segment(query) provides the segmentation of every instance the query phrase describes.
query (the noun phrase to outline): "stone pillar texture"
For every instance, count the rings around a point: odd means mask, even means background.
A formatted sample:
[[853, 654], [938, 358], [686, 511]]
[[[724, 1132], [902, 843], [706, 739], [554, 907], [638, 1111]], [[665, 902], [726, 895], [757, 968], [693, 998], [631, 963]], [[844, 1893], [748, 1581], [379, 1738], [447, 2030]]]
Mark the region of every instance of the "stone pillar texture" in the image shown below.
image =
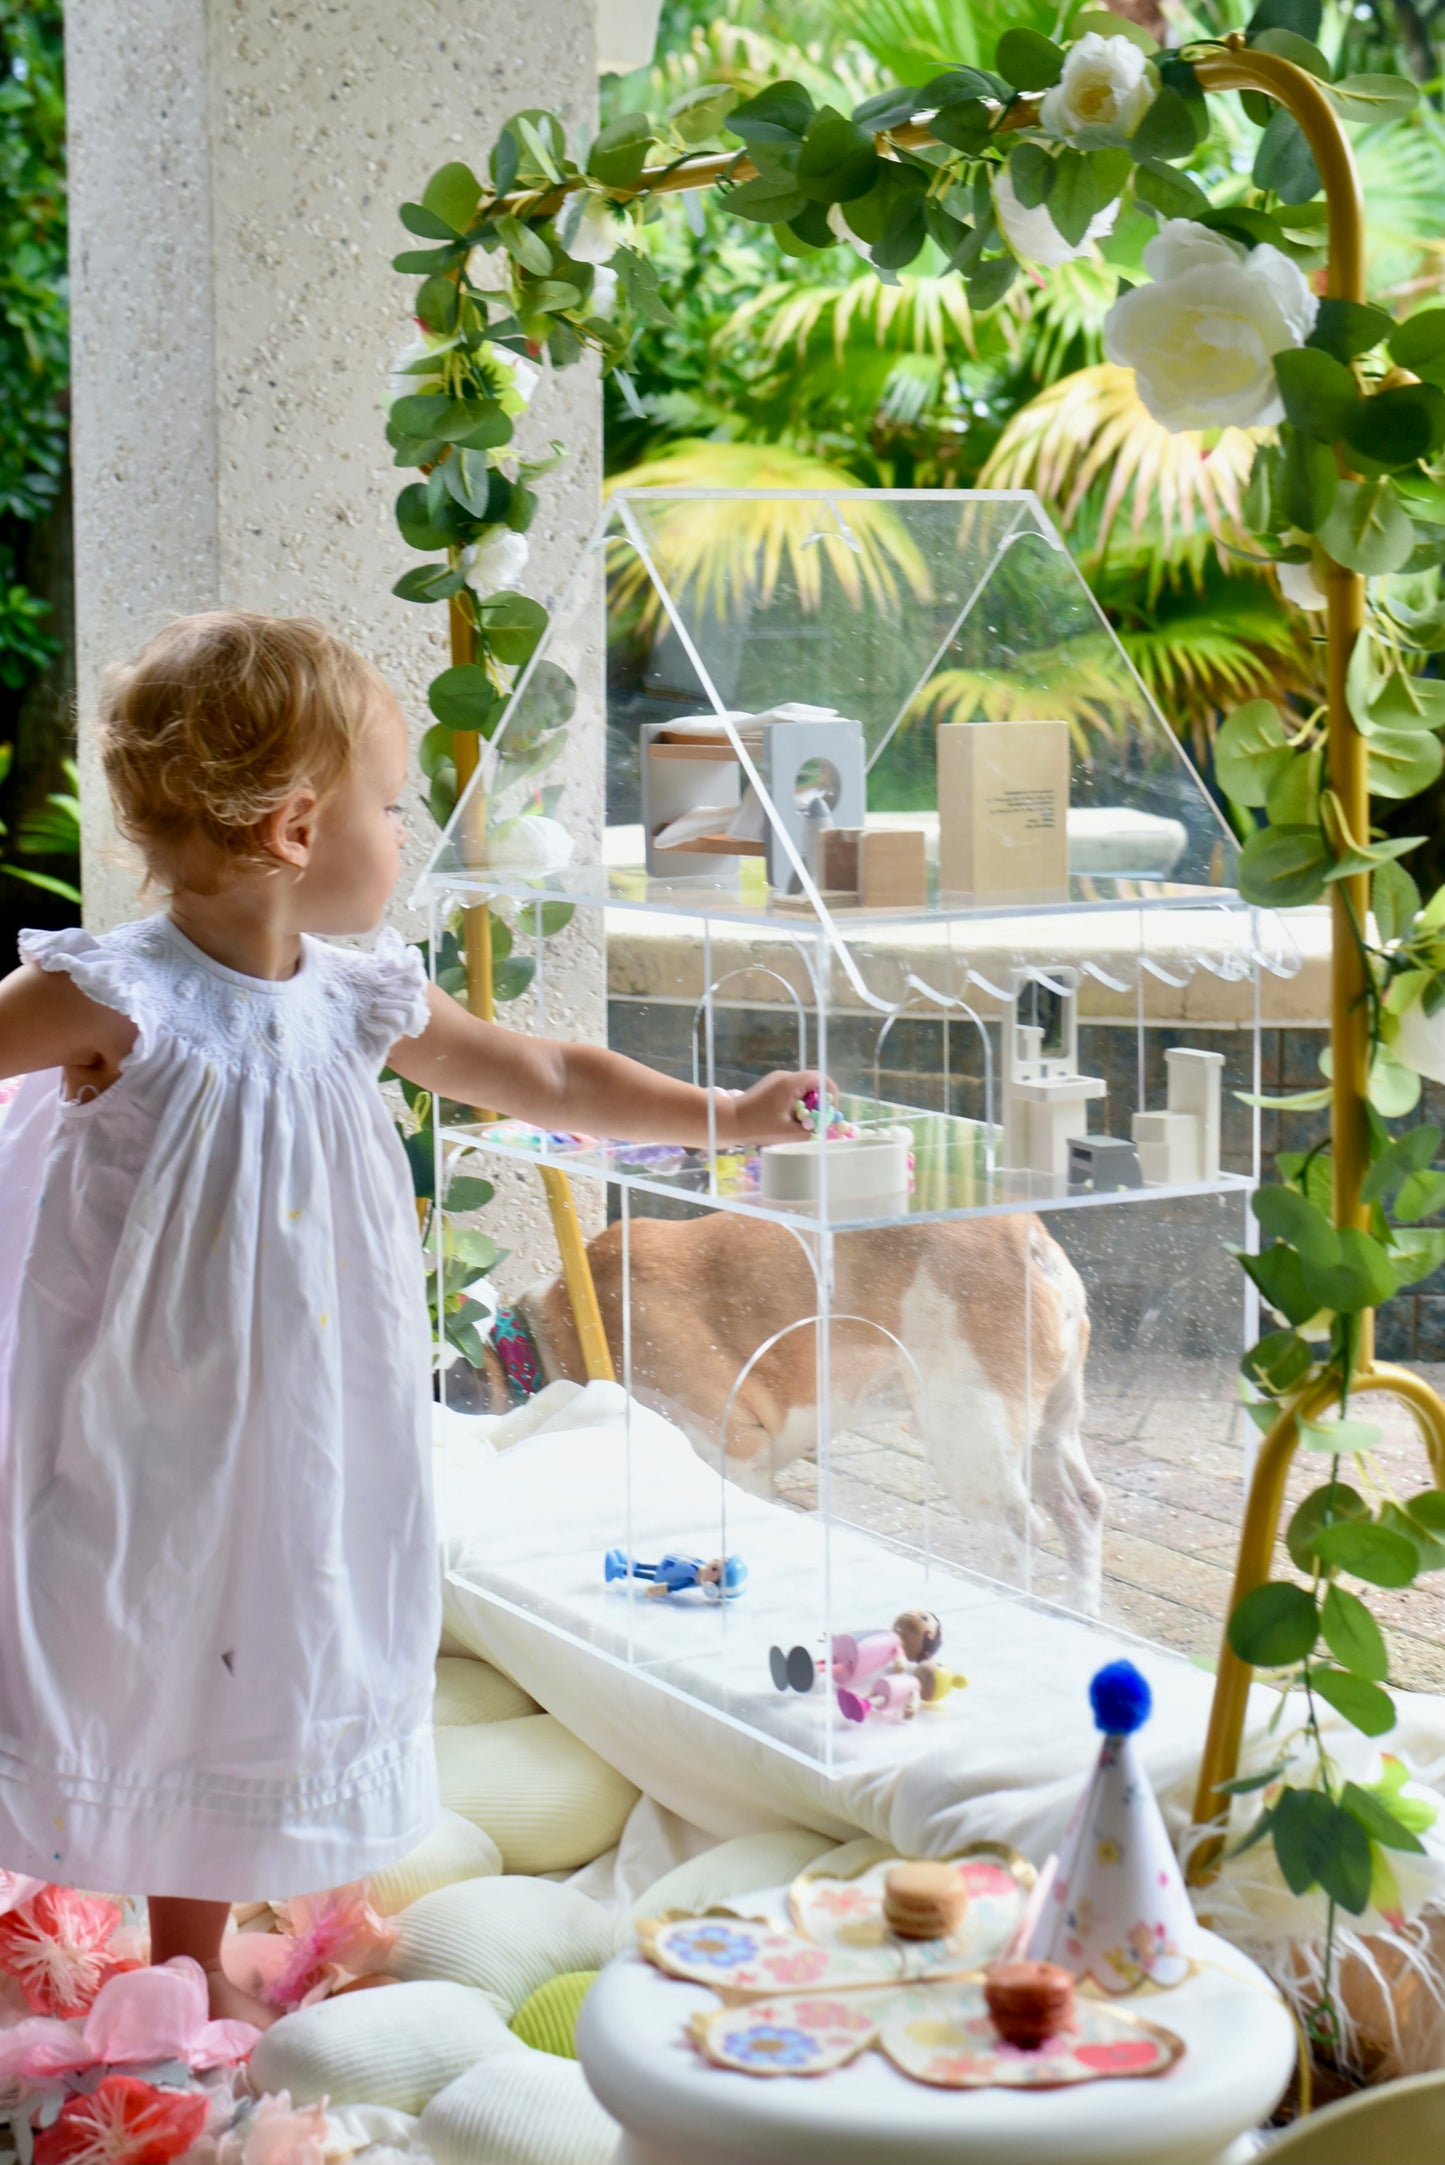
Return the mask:
[[[460, 157], [480, 171], [498, 126], [514, 111], [540, 105], [562, 112], [572, 142], [596, 125], [595, 0], [252, 0], [74, 0], [67, 12], [73, 251], [76, 578], [86, 923], [96, 931], [156, 906], [112, 827], [90, 727], [102, 673], [175, 615], [219, 605], [317, 616], [372, 657], [396, 690], [418, 736], [426, 726], [425, 683], [446, 661], [446, 609], [398, 602], [389, 589], [413, 558], [396, 532], [391, 507], [404, 482], [383, 436], [389, 359], [412, 333], [406, 316], [414, 283], [391, 272], [391, 255], [412, 245], [395, 212], [439, 164]], [[542, 484], [524, 587], [550, 606], [561, 593], [598, 514], [601, 409], [595, 369], [586, 363], [541, 383], [518, 441], [527, 449], [560, 437], [570, 456]], [[576, 925], [549, 956], [547, 1029], [598, 1038], [606, 1032], [600, 941]], [[393, 916], [412, 937], [425, 929], [406, 902], [436, 834], [418, 802]], [[601, 822], [602, 745], [572, 746], [567, 772]], [[515, 1238], [511, 1278], [549, 1263], [546, 1239]], [[525, 1025], [530, 1001], [506, 1014]]]

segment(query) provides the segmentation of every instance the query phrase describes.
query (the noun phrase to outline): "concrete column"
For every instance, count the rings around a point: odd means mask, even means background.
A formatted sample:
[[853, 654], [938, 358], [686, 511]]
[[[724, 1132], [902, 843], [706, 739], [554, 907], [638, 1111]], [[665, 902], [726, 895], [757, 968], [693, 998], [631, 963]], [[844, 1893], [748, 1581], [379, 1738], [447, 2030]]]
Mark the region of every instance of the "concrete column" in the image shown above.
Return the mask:
[[[561, 112], [574, 142], [596, 125], [595, 0], [252, 0], [73, 0], [67, 11], [73, 254], [76, 588], [86, 924], [98, 930], [156, 906], [114, 835], [90, 726], [102, 672], [175, 615], [220, 605], [317, 616], [372, 656], [397, 690], [419, 736], [426, 724], [425, 683], [446, 662], [446, 610], [397, 602], [389, 588], [413, 558], [396, 533], [391, 506], [404, 482], [383, 437], [389, 359], [412, 332], [406, 315], [414, 283], [391, 272], [390, 256], [412, 245], [395, 212], [449, 158], [482, 163], [500, 124], [515, 111], [539, 104]], [[520, 441], [527, 447], [562, 438], [570, 458], [542, 483], [525, 587], [549, 605], [561, 592], [598, 514], [601, 406], [595, 369], [585, 363], [540, 386]], [[549, 981], [548, 1027], [562, 1034], [605, 1034], [599, 926], [588, 941], [579, 925], [564, 936]], [[425, 929], [404, 904], [436, 833], [418, 805], [395, 916], [413, 936]], [[601, 741], [569, 753], [601, 826]], [[546, 1240], [521, 1239], [514, 1274], [547, 1262]]]
[[[395, 531], [391, 505], [402, 482], [383, 437], [387, 361], [410, 331], [405, 316], [413, 283], [391, 273], [390, 256], [410, 244], [395, 211], [449, 157], [481, 164], [500, 122], [531, 104], [560, 109], [574, 137], [595, 123], [594, 0], [237, 0], [74, 0], [67, 12], [73, 257], [76, 570], [87, 924], [99, 928], [139, 912], [133, 868], [119, 860], [87, 736], [101, 672], [175, 614], [218, 605], [317, 615], [369, 653], [390, 677], [420, 730], [426, 679], [445, 662], [446, 612], [397, 602], [388, 590], [412, 558]], [[546, 602], [559, 592], [597, 513], [601, 420], [595, 372], [585, 364], [542, 386], [524, 440], [568, 442], [569, 464], [545, 482], [526, 584]], [[430, 836], [417, 820], [412, 869], [425, 860]]]

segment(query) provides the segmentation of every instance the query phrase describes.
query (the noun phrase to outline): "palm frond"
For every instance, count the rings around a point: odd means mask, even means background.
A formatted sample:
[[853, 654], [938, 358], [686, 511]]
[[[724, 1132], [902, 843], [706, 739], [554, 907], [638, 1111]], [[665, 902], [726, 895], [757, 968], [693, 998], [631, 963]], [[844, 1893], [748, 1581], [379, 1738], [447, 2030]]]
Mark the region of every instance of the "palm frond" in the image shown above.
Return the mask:
[[1027, 675], [962, 665], [939, 670], [919, 692], [905, 716], [905, 726], [949, 722], [1067, 720], [1076, 749], [1087, 757], [1092, 739], [1113, 737], [1120, 731], [1121, 671], [1105, 631], [1070, 639], [1053, 648], [1029, 652]]
[[[1153, 420], [1139, 399], [1132, 371], [1104, 363], [1075, 372], [1042, 391], [1010, 420], [979, 479], [985, 487], [1032, 487], [1067, 531], [1074, 525], [1094, 485], [1102, 489], [1090, 554], [1103, 559], [1116, 521], [1127, 509], [1129, 529], [1136, 542], [1156, 520], [1164, 557], [1180, 555], [1200, 528], [1215, 542], [1244, 543], [1240, 501], [1260, 432], [1227, 428], [1208, 451], [1198, 432], [1170, 433]], [[1197, 580], [1203, 568], [1197, 548], [1193, 568]]]
[[800, 361], [830, 330], [833, 358], [841, 366], [852, 341], [944, 358], [951, 352], [976, 352], [973, 324], [961, 279], [903, 274], [896, 285], [884, 285], [871, 270], [859, 265], [843, 284], [799, 286], [794, 280], [776, 280], [739, 308], [719, 336], [722, 347], [751, 343], [768, 356], [779, 356], [789, 348]]
[[[1119, 583], [1123, 608], [1115, 612], [1119, 640], [1160, 711], [1203, 758], [1220, 713], [1247, 699], [1263, 696], [1282, 697], [1287, 691], [1314, 686], [1319, 667], [1299, 619], [1281, 607], [1271, 588], [1256, 578], [1228, 578], [1215, 573], [1204, 591], [1168, 594], [1157, 610], [1142, 611]], [[1108, 605], [1110, 588], [1101, 597]]]
[[1029, 27], [1051, 35], [1058, 31], [1064, 12], [1053, 0], [840, 0], [837, 13], [841, 24], [898, 82], [921, 83], [951, 64], [991, 66], [999, 35], [1010, 27]]
[[[926, 563], [914, 540], [886, 503], [853, 501], [847, 508], [847, 526], [856, 550], [830, 522], [826, 504], [778, 494], [746, 505], [704, 497], [651, 509], [646, 516], [658, 570], [674, 600], [723, 622], [750, 603], [771, 604], [783, 579], [803, 614], [817, 613], [830, 580], [853, 610], [868, 603], [885, 614], [901, 611], [906, 595], [926, 601], [932, 592]], [[849, 473], [777, 445], [684, 441], [606, 482], [607, 493], [623, 488], [807, 491], [856, 489]], [[642, 622], [651, 621], [661, 605], [630, 546], [620, 542], [614, 558], [610, 604], [619, 611], [640, 602]]]

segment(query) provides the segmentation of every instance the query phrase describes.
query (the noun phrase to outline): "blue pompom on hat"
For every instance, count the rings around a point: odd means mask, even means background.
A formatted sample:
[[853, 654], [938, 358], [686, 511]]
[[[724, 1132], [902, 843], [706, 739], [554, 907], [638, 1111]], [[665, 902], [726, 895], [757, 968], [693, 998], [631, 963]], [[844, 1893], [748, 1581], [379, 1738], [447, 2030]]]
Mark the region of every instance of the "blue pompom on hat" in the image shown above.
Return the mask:
[[1096, 1672], [1089, 1685], [1089, 1695], [1097, 1728], [1106, 1735], [1123, 1736], [1134, 1734], [1149, 1717], [1152, 1706], [1152, 1695], [1146, 1679], [1130, 1661], [1122, 1659], [1107, 1665]]

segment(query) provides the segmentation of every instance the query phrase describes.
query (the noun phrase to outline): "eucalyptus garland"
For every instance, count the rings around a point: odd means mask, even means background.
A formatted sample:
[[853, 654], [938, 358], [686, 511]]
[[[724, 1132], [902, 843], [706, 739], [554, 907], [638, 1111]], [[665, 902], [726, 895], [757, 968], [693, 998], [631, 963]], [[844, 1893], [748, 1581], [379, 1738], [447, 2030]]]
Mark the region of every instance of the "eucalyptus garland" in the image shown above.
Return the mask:
[[[1445, 685], [1426, 672], [1445, 635], [1437, 572], [1445, 557], [1445, 307], [1426, 307], [1400, 323], [1384, 308], [1316, 297], [1308, 276], [1324, 262], [1326, 208], [1312, 150], [1286, 107], [1254, 90], [1242, 102], [1261, 132], [1249, 184], [1222, 183], [1216, 202], [1187, 167], [1209, 135], [1198, 65], [1224, 48], [1208, 40], [1163, 52], [1132, 22], [1086, 8], [1061, 42], [1018, 28], [999, 39], [992, 69], [958, 65], [839, 113], [787, 80], [745, 99], [728, 86], [693, 89], [662, 116], [626, 114], [573, 160], [559, 118], [535, 109], [507, 121], [481, 178], [465, 163], [446, 164], [400, 217], [421, 246], [395, 259], [417, 277], [418, 344], [400, 359], [387, 431], [399, 467], [418, 470], [396, 504], [402, 539], [426, 557], [396, 583], [403, 599], [452, 608], [472, 650], [433, 680], [422, 760], [438, 821], [447, 818], [476, 743], [494, 735], [512, 683], [546, 629], [545, 611], [513, 587], [544, 466], [515, 459], [512, 436], [539, 362], [565, 368], [590, 350], [621, 377], [635, 327], [672, 320], [641, 235], [666, 193], [706, 184], [795, 255], [850, 244], [890, 281], [932, 244], [980, 314], [997, 306], [1021, 271], [1084, 252], [1129, 199], [1159, 221], [1144, 256], [1151, 283], [1119, 292], [1105, 331], [1110, 358], [1134, 367], [1143, 401], [1167, 428], [1264, 428], [1244, 506], [1259, 552], [1296, 605], [1322, 608], [1332, 564], [1368, 578], [1426, 574], [1423, 605], [1374, 584], [1349, 671], [1349, 711], [1368, 744], [1372, 796], [1414, 799], [1442, 773]], [[1372, 1785], [1344, 1779], [1328, 1750], [1318, 1711], [1326, 1704], [1371, 1738], [1394, 1727], [1385, 1640], [1365, 1601], [1341, 1581], [1395, 1589], [1445, 1565], [1445, 1492], [1395, 1496], [1370, 1456], [1380, 1437], [1349, 1408], [1365, 1314], [1445, 1261], [1445, 1230], [1422, 1224], [1445, 1205], [1437, 1126], [1398, 1127], [1418, 1104], [1420, 1029], [1445, 1006], [1445, 888], [1425, 899], [1400, 861], [1423, 837], [1354, 832], [1324, 769], [1326, 714], [1253, 699], [1221, 726], [1216, 770], [1242, 833], [1239, 885], [1246, 900], [1277, 909], [1315, 902], [1340, 880], [1369, 877], [1373, 921], [1353, 916], [1371, 1022], [1369, 1226], [1332, 1223], [1330, 1146], [1285, 1155], [1253, 1204], [1267, 1245], [1240, 1259], [1279, 1321], [1243, 1359], [1244, 1394], [1262, 1428], [1302, 1399], [1322, 1409], [1301, 1436], [1330, 1466], [1288, 1524], [1287, 1549], [1303, 1581], [1272, 1581], [1246, 1597], [1228, 1624], [1235, 1653], [1295, 1684], [1306, 1713], [1267, 1771], [1233, 1785], [1263, 1791], [1248, 1841], [1269, 1838], [1292, 1891], [1324, 1890], [1330, 1914], [1399, 1911], [1392, 1855], [1417, 1849], [1430, 1811], [1405, 1795], [1393, 1761]], [[1348, 124], [1368, 125], [1409, 112], [1415, 87], [1397, 76], [1334, 76], [1319, 44], [1321, 0], [1262, 0], [1241, 42], [1302, 68]], [[558, 669], [538, 725], [538, 762], [572, 713], [572, 687]], [[473, 1341], [464, 1260], [447, 1272], [459, 1343]], [[1329, 1087], [1270, 1102], [1308, 1111], [1328, 1103]], [[1333, 2035], [1328, 1973], [1316, 2032]]]

